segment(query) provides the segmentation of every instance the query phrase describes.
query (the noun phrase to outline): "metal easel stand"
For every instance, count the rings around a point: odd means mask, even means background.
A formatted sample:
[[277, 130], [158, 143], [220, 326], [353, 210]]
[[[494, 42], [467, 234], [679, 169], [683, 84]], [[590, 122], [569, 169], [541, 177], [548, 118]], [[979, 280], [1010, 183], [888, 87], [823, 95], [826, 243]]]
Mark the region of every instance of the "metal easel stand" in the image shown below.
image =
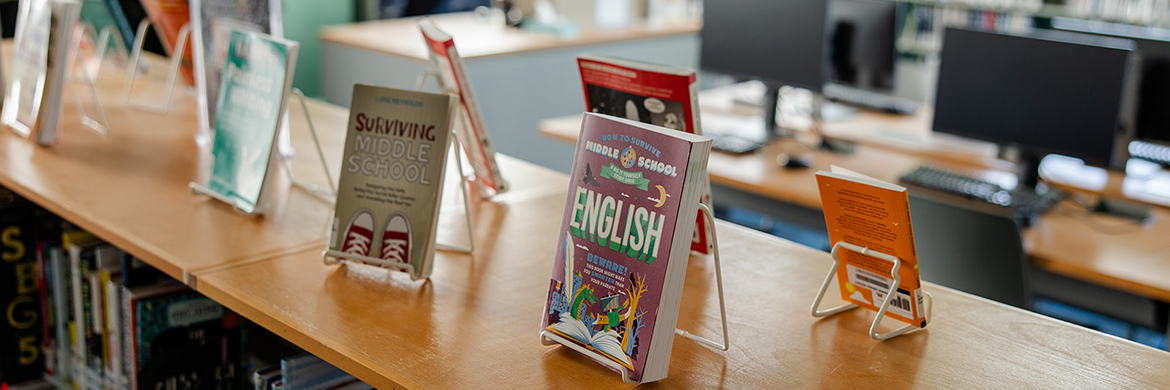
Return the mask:
[[315, 146], [323, 170], [329, 187], [327, 191], [319, 186], [319, 185], [300, 180], [296, 178], [289, 162], [290, 157], [286, 158], [283, 157], [279, 158], [291, 183], [295, 186], [311, 192], [325, 196], [336, 198], [337, 194], [337, 190], [328, 168], [324, 154], [306, 103], [303, 91], [298, 88], [293, 88], [292, 91], [294, 96], [298, 99]]
[[[82, 65], [83, 81], [95, 107], [97, 118], [90, 117], [85, 109], [73, 79], [73, 71], [66, 72], [68, 79], [67, 85], [73, 98], [74, 105], [78, 111], [81, 123], [86, 127], [103, 135], [108, 134], [109, 124], [96, 89], [96, 82], [106, 59], [106, 54], [110, 40], [115, 38], [120, 39], [117, 32], [111, 27], [105, 27], [99, 35], [91, 24], [83, 24], [83, 33], [94, 37], [97, 44], [98, 62], [96, 68], [92, 74]], [[81, 38], [74, 42], [72, 50], [76, 59], [81, 59]], [[74, 61], [74, 69], [79, 61]]]
[[148, 105], [131, 101], [131, 93], [134, 81], [137, 75], [140, 64], [143, 45], [147, 30], [151, 23], [149, 19], [143, 19], [139, 25], [136, 33], [134, 47], [131, 54], [130, 62], [127, 67], [124, 85], [123, 98], [124, 103], [127, 107], [138, 110], [158, 113], [164, 115], [168, 113], [171, 106], [173, 92], [177, 77], [190, 35], [189, 24], [183, 25], [180, 30], [176, 47], [171, 52], [171, 60], [167, 82], [167, 89], [163, 105]]
[[[461, 190], [465, 209], [466, 231], [469, 244], [465, 246], [460, 246], [448, 244], [436, 243], [436, 249], [469, 254], [473, 252], [475, 244], [468, 188], [470, 184], [464, 177], [462, 171], [462, 160], [455, 135], [450, 134], [451, 144], [457, 146], [454, 151], [459, 178], [459, 186]], [[366, 256], [359, 256], [342, 252], [337, 250], [327, 249], [322, 254], [322, 259], [326, 265], [338, 264], [344, 261], [355, 261], [401, 271], [411, 275], [411, 280], [419, 280], [414, 275], [416, 274], [413, 265], [406, 263], [402, 263]], [[318, 151], [321, 148], [318, 143]], [[331, 240], [336, 238], [331, 236]]]
[[[901, 278], [898, 272], [901, 265], [901, 260], [894, 256], [842, 241], [840, 241], [832, 248], [831, 255], [834, 260], [833, 265], [825, 279], [815, 299], [811, 309], [812, 316], [819, 318], [834, 315], [859, 307], [857, 304], [849, 303], [825, 310], [819, 310], [821, 302], [832, 281], [836, 275], [840, 263], [839, 250], [843, 248], [866, 255], [888, 261], [893, 263], [891, 274], [893, 282], [869, 330], [870, 338], [881, 341], [902, 335], [919, 327], [912, 325], [908, 325], [884, 334], [879, 334], [877, 330], [888, 309], [896, 290], [900, 284]], [[931, 321], [933, 300], [930, 292], [924, 290], [925, 300], [924, 311], [926, 325]]]
[[[699, 210], [703, 214], [711, 229], [712, 243], [712, 254], [715, 267], [719, 298], [723, 340], [721, 344], [715, 341], [698, 336], [688, 331], [676, 328], [673, 332], [682, 337], [699, 343], [706, 346], [724, 351], [730, 349], [726, 309], [717, 234], [715, 227], [715, 219], [711, 210], [706, 205], [699, 203]], [[637, 382], [629, 379], [629, 369], [596, 352], [592, 351], [553, 332], [541, 330], [541, 341], [543, 345], [548, 346], [559, 344], [585, 355], [600, 363], [621, 373], [622, 379], [624, 383], [632, 384]]]

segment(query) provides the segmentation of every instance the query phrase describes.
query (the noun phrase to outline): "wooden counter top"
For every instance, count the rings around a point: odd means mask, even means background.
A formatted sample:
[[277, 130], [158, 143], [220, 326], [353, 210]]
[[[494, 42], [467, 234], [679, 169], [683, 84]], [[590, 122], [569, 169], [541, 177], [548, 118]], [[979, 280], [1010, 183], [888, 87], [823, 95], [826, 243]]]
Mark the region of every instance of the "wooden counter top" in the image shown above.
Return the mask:
[[[493, 26], [478, 18], [472, 13], [455, 13], [431, 16], [437, 25], [455, 38], [460, 55], [465, 59], [470, 59], [619, 41], [698, 33], [702, 23], [695, 21], [676, 22], [659, 27], [637, 26], [623, 29], [605, 30], [584, 30], [574, 37], [561, 37], [502, 26]], [[346, 46], [423, 61], [430, 61], [417, 22], [417, 18], [403, 18], [391, 20], [367, 22], [326, 27], [318, 34], [321, 42]]]

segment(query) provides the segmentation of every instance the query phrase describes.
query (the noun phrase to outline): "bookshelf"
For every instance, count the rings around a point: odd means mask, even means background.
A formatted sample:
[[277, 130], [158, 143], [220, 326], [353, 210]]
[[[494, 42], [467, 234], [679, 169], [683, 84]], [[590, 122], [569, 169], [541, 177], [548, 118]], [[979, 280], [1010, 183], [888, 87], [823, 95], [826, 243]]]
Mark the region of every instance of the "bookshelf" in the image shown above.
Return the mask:
[[[438, 251], [433, 279], [411, 283], [403, 275], [364, 267], [324, 266], [321, 259], [331, 206], [326, 200], [278, 181], [273, 212], [261, 218], [238, 215], [220, 203], [187, 193], [186, 183], [206, 176], [204, 150], [195, 146], [194, 98], [186, 94], [177, 97], [171, 115], [163, 116], [128, 110], [118, 104], [119, 78], [109, 74], [98, 84], [113, 128], [106, 138], [82, 129], [71, 107], [64, 112], [65, 138], [52, 148], [39, 148], [5, 130], [0, 133], [0, 183], [173, 276], [182, 277], [198, 291], [378, 388], [556, 387], [581, 388], [627, 388], [615, 374], [566, 349], [545, 347], [537, 342], [538, 326], [567, 185], [573, 178], [502, 155], [501, 166], [513, 190], [469, 209], [445, 208], [439, 234], [441, 240], [460, 240], [462, 213], [472, 213], [477, 250], [472, 255]], [[885, 384], [890, 387], [1003, 387], [1013, 383], [1067, 383], [1103, 387], [1158, 387], [1170, 381], [1170, 372], [1154, 368], [1170, 365], [1170, 354], [940, 287], [928, 285], [935, 295], [935, 321], [927, 330], [879, 344], [865, 335], [873, 314], [859, 310], [819, 321], [808, 316], [809, 303], [830, 261], [827, 254], [720, 221], [732, 343], [732, 351], [720, 352], [681, 339], [675, 343], [670, 376], [661, 385], [671, 387], [837, 387]], [[691, 257], [679, 326], [703, 334], [717, 332], [719, 318], [710, 259]], [[332, 169], [338, 169], [346, 109], [315, 101], [309, 105]], [[298, 178], [321, 180], [316, 160], [308, 156], [292, 161]], [[295, 104], [290, 114], [294, 144], [306, 151], [302, 114]], [[157, 81], [146, 81], [142, 93], [161, 89]]]

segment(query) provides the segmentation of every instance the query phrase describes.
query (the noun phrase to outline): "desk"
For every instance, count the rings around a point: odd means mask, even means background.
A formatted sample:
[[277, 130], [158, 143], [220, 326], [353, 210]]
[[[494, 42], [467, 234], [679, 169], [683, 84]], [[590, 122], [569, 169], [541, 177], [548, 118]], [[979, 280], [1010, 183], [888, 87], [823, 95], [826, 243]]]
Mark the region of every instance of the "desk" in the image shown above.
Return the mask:
[[[186, 192], [186, 182], [202, 178], [206, 150], [195, 146], [192, 97], [178, 97], [170, 115], [145, 114], [117, 106], [118, 84], [106, 79], [100, 86], [113, 129], [107, 138], [82, 130], [72, 110], [65, 113], [66, 138], [52, 148], [39, 148], [5, 130], [0, 135], [0, 183], [175, 276], [189, 275], [194, 288], [251, 320], [379, 388], [554, 387], [625, 388], [618, 375], [565, 348], [541, 346], [537, 340], [540, 313], [547, 288], [568, 176], [502, 156], [502, 169], [511, 176], [512, 190], [489, 201], [444, 208], [439, 240], [461, 240], [463, 213], [472, 213], [477, 247], [472, 255], [438, 251], [433, 279], [411, 283], [405, 275], [361, 266], [324, 266], [321, 258], [330, 203], [278, 181], [271, 214], [261, 218], [234, 214], [226, 205]], [[935, 300], [935, 320], [928, 329], [880, 343], [866, 337], [872, 312], [856, 311], [817, 321], [808, 315], [809, 305], [830, 262], [826, 254], [723, 222], [717, 222], [723, 251], [732, 348], [722, 353], [682, 339], [675, 343], [670, 377], [658, 385], [684, 388], [839, 387], [868, 385], [893, 388], [1004, 387], [1028, 383], [1110, 388], [1155, 388], [1170, 382], [1170, 354], [930, 284]], [[707, 257], [690, 258], [679, 326], [706, 335], [715, 334], [719, 320], [712, 265]], [[312, 101], [309, 107], [332, 168], [338, 169], [346, 110]], [[308, 156], [294, 159], [293, 170], [301, 179], [321, 179], [316, 160]], [[306, 151], [302, 113], [295, 104], [291, 114], [294, 145]]]
[[[581, 53], [592, 53], [692, 68], [698, 68], [699, 22], [679, 22], [655, 28], [635, 27], [617, 30], [585, 30], [575, 37], [560, 37], [513, 28], [491, 26], [468, 13], [432, 16], [436, 24], [454, 37], [488, 128], [497, 151], [567, 173], [571, 164], [572, 147], [533, 136], [528, 130], [536, 127], [540, 119], [580, 112], [585, 108], [575, 57]], [[321, 42], [321, 89], [324, 100], [344, 106], [349, 106], [354, 82], [408, 89], [415, 88], [417, 77], [431, 67], [415, 17], [324, 28], [319, 35]], [[434, 88], [434, 82], [428, 82], [428, 88]]]
[[[1170, 210], [1160, 207], [1152, 208], [1150, 219], [1143, 228], [1124, 226], [1125, 222], [1111, 217], [1090, 215], [1067, 200], [1051, 212], [1044, 215], [1030, 228], [1024, 231], [1025, 248], [1036, 266], [1060, 274], [1166, 302], [1170, 300], [1170, 241]], [[783, 169], [776, 165], [775, 157], [783, 151], [806, 151], [791, 139], [775, 141], [754, 153], [738, 156], [720, 152], [712, 153], [708, 166], [711, 183], [816, 210], [821, 210], [819, 194], [815, 182], [815, 172], [837, 165], [889, 182], [896, 182], [900, 175], [925, 162], [943, 166], [978, 177], [988, 178], [996, 174], [981, 164], [977, 154], [961, 155], [948, 159], [936, 160], [861, 143], [853, 155], [845, 155], [821, 151], [813, 151], [813, 165], [808, 169]], [[542, 121], [539, 130], [544, 136], [575, 143], [579, 129], [579, 116], [568, 116]], [[1101, 225], [1107, 230], [1117, 230], [1117, 234], [1101, 233]], [[917, 120], [910, 116], [906, 121]]]

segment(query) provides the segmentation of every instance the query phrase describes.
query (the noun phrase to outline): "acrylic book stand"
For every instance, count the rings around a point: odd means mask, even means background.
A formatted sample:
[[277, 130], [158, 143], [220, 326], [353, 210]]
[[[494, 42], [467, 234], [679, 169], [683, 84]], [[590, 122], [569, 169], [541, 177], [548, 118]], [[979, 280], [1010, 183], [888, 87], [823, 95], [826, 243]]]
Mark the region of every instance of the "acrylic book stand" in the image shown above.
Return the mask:
[[[832, 247], [831, 255], [834, 260], [833, 265], [825, 279], [815, 299], [811, 309], [812, 316], [819, 318], [838, 314], [859, 307], [857, 304], [849, 303], [825, 310], [819, 310], [822, 299], [835, 277], [840, 264], [839, 250], [843, 248], [866, 255], [894, 263], [890, 273], [894, 280], [886, 294], [886, 298], [883, 302], [869, 330], [870, 337], [878, 341], [886, 340], [919, 328], [914, 325], [908, 325], [884, 334], [877, 333], [879, 326], [885, 315], [897, 289], [900, 284], [901, 278], [898, 272], [901, 265], [901, 260], [894, 256], [842, 241]], [[931, 319], [933, 301], [930, 292], [924, 290], [925, 302], [923, 309], [925, 316], [925, 322], [928, 326]]]
[[[71, 92], [74, 104], [79, 114], [80, 120], [83, 126], [103, 135], [109, 134], [109, 124], [97, 92], [96, 83], [106, 59], [110, 41], [120, 42], [121, 38], [118, 32], [111, 26], [106, 27], [99, 34], [92, 25], [83, 24], [82, 28], [83, 34], [90, 37], [97, 46], [96, 50], [98, 55], [96, 67], [92, 73], [83, 64], [82, 68], [83, 82], [90, 95], [90, 100], [93, 102], [96, 118], [89, 116], [85, 109], [80, 95], [72, 78], [73, 72], [67, 72], [68, 78], [67, 86]], [[82, 39], [76, 39], [71, 49], [75, 58], [74, 69], [82, 57], [81, 48]]]
[[[190, 34], [189, 24], [183, 25], [180, 30], [177, 43], [171, 52], [171, 58], [168, 76], [166, 83], [167, 87], [162, 105], [149, 105], [131, 101], [131, 91], [141, 63], [142, 50], [147, 30], [151, 23], [149, 19], [143, 19], [139, 25], [136, 33], [134, 47], [131, 53], [130, 62], [127, 67], [124, 84], [123, 99], [125, 106], [137, 110], [152, 112], [164, 115], [168, 113], [171, 106], [173, 93]], [[207, 129], [200, 129], [201, 133]]]
[[[700, 203], [699, 210], [704, 216], [710, 227], [713, 247], [712, 252], [715, 267], [719, 298], [723, 340], [722, 344], [715, 341], [698, 336], [688, 331], [676, 328], [674, 333], [682, 337], [719, 350], [727, 351], [730, 345], [729, 341], [725, 301], [720, 259], [714, 216], [707, 206]], [[624, 383], [632, 384], [637, 382], [629, 379], [630, 370], [599, 353], [586, 348], [549, 330], [545, 329], [540, 332], [542, 345], [548, 346], [560, 344], [584, 355], [620, 373]]]

